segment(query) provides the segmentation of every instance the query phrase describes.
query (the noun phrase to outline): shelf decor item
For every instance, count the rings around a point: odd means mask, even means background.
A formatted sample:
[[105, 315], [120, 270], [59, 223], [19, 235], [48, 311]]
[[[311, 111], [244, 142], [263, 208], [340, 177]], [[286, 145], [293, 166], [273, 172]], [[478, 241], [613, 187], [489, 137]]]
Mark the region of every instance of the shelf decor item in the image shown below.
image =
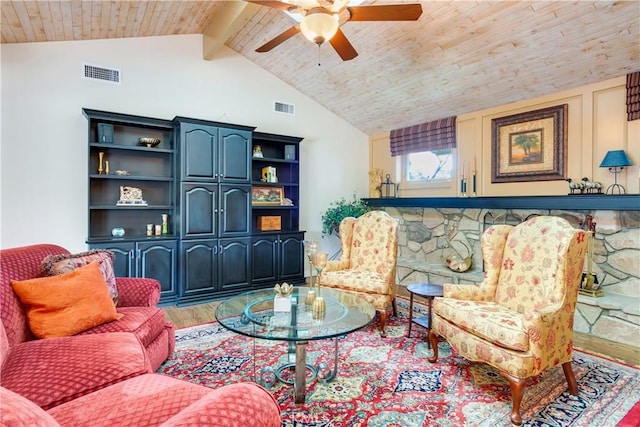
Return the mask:
[[281, 205], [284, 198], [284, 191], [283, 187], [263, 186], [252, 186], [252, 205], [257, 206]]
[[120, 198], [116, 205], [119, 206], [148, 206], [147, 202], [142, 199], [142, 191], [140, 188], [127, 186], [120, 186]]
[[109, 124], [101, 123], [97, 123], [98, 141], [100, 143], [114, 143], [114, 129], [113, 125]]
[[263, 158], [262, 147], [259, 145], [255, 145], [253, 148], [253, 157], [256, 158]]
[[138, 141], [140, 145], [143, 145], [149, 148], [158, 146], [159, 145], [161, 141], [159, 138], [145, 137], [140, 137]]
[[163, 235], [167, 235], [168, 233], [168, 214], [164, 213], [162, 215], [161, 213], [162, 221], [162, 233]]
[[267, 166], [262, 168], [261, 173], [262, 171], [261, 181], [269, 183], [277, 183], [278, 181], [276, 168], [272, 166]]
[[112, 236], [116, 238], [120, 238], [124, 237], [125, 233], [125, 229], [121, 227], [113, 227], [111, 231]]

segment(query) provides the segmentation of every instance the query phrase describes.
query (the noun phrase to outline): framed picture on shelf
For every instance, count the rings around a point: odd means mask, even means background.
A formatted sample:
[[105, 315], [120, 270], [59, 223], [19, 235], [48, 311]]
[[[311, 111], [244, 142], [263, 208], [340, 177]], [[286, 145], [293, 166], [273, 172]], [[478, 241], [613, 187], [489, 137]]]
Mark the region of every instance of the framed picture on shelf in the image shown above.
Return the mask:
[[257, 206], [280, 206], [284, 198], [284, 191], [283, 187], [279, 186], [252, 186], [252, 205]]
[[566, 168], [567, 138], [567, 118], [568, 104], [561, 105], [509, 116], [492, 119], [492, 183], [555, 180], [564, 180]]

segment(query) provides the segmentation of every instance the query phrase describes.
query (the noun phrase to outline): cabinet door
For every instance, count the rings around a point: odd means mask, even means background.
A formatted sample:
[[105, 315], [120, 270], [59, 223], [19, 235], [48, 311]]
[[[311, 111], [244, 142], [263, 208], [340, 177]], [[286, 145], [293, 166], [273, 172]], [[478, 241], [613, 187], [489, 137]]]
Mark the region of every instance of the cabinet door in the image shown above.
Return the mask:
[[217, 225], [216, 220], [218, 213], [218, 185], [213, 184], [209, 185], [205, 184], [182, 184], [181, 198], [182, 212], [181, 237], [186, 238], [212, 238], [217, 236]]
[[182, 281], [181, 298], [188, 299], [196, 299], [200, 296], [205, 295], [211, 295], [216, 289], [216, 282], [218, 269], [216, 265], [218, 249], [216, 240], [207, 240], [205, 241], [183, 241], [181, 253], [182, 257]]
[[167, 241], [147, 242], [137, 242], [137, 276], [142, 277], [155, 279], [159, 281], [161, 285], [161, 298], [165, 299], [177, 295], [176, 281], [177, 277], [176, 271], [177, 265], [177, 242], [174, 240]]
[[114, 264], [113, 264], [115, 276], [118, 277], [135, 277], [136, 274], [134, 258], [134, 253], [135, 245], [132, 241], [127, 243], [109, 243], [91, 244], [89, 245], [90, 249], [103, 249], [112, 251], [115, 255]]
[[219, 279], [219, 290], [223, 291], [228, 290], [238, 290], [248, 288], [251, 279], [250, 275], [251, 245], [251, 241], [249, 237], [246, 238], [230, 239], [220, 239], [219, 254], [218, 254], [220, 270]]
[[226, 185], [222, 184], [220, 187], [220, 223], [219, 221], [220, 236], [224, 237], [245, 235], [249, 234], [250, 230], [249, 218], [251, 217], [251, 185]]
[[251, 136], [251, 132], [232, 129], [219, 128], [220, 148], [220, 156], [221, 160], [220, 169], [220, 181], [225, 182], [231, 182], [248, 183], [250, 182]]
[[180, 123], [180, 142], [182, 163], [181, 172], [181, 177], [183, 181], [217, 181], [219, 176], [218, 166], [219, 162], [218, 131], [217, 127], [186, 123]]
[[267, 235], [263, 236], [254, 237], [252, 241], [251, 255], [252, 265], [252, 285], [257, 285], [265, 283], [275, 283], [278, 278], [278, 238], [274, 235]]
[[304, 234], [302, 233], [286, 234], [281, 235], [279, 240], [280, 256], [279, 275], [281, 280], [303, 280], [304, 276]]

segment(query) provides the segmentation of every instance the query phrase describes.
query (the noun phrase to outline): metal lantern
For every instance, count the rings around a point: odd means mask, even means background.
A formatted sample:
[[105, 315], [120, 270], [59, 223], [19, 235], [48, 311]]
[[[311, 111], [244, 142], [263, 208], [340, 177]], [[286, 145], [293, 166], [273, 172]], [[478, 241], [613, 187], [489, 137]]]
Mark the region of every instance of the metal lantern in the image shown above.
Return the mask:
[[390, 178], [390, 174], [387, 174], [385, 178], [386, 178], [385, 182], [383, 182], [381, 186], [382, 190], [382, 197], [389, 198], [394, 198], [398, 196], [397, 192], [398, 190], [398, 185], [391, 181]]

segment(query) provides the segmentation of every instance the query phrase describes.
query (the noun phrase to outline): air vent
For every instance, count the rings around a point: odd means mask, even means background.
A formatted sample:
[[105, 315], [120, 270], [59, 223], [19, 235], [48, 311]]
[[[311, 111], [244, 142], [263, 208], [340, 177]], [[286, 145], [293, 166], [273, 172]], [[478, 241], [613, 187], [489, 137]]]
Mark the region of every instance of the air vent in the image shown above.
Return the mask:
[[120, 84], [120, 69], [109, 68], [93, 65], [85, 64], [83, 65], [84, 71], [84, 78], [104, 81], [113, 83]]
[[277, 101], [275, 101], [274, 106], [274, 111], [277, 112], [290, 115], [295, 115], [295, 106], [294, 104], [290, 104]]

